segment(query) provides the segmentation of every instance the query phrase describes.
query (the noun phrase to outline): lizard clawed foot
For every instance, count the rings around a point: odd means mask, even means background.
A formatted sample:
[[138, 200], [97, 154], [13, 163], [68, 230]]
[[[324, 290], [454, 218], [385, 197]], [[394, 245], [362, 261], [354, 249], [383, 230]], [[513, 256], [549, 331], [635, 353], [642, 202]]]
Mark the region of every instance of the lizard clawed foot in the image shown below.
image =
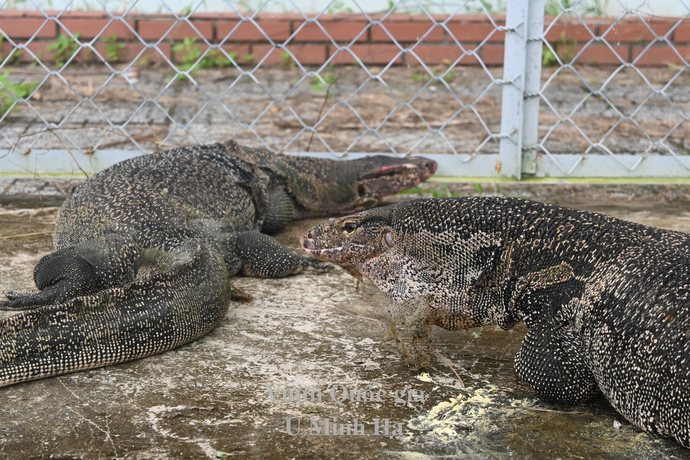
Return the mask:
[[405, 365], [416, 371], [420, 369], [429, 367], [430, 363], [431, 349], [428, 342], [428, 336], [426, 335], [420, 337], [408, 334], [410, 331], [405, 328], [399, 329], [395, 323], [394, 323], [384, 336], [384, 341], [394, 340], [398, 349], [401, 354]]
[[428, 336], [432, 324], [429, 320], [431, 313], [426, 299], [420, 298], [410, 300], [406, 302], [391, 302], [388, 307], [391, 318], [391, 326], [383, 340], [394, 340], [403, 357], [404, 363], [415, 370], [430, 366], [431, 349], [428, 342]]

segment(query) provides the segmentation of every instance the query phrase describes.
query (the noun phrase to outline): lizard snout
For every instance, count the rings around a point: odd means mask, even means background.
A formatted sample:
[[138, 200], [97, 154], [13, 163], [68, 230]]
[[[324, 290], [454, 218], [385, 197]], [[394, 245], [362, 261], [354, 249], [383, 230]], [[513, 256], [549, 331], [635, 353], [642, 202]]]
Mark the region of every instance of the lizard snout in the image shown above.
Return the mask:
[[303, 250], [312, 253], [316, 250], [321, 249], [317, 243], [320, 235], [321, 237], [321, 232], [317, 232], [316, 227], [314, 227], [304, 233], [300, 237], [300, 244]]
[[339, 238], [329, 236], [334, 232], [329, 232], [327, 228], [322, 228], [324, 224], [313, 227], [301, 235], [300, 242], [302, 249], [314, 257], [326, 261], [337, 263], [342, 262], [343, 253], [342, 242]]

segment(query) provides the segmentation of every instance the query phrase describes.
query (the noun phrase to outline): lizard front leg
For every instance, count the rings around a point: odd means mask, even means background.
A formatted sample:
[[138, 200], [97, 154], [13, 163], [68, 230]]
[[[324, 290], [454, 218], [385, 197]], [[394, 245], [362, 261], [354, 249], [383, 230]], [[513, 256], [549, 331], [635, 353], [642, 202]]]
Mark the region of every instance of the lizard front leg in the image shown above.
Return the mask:
[[[523, 344], [515, 358], [515, 368], [520, 378], [537, 392], [541, 396], [549, 400], [568, 403], [580, 403], [592, 398], [600, 391], [593, 374], [586, 361], [581, 342], [571, 322], [564, 322], [557, 318], [542, 317], [533, 324], [523, 340]], [[570, 302], [575, 303], [579, 301], [575, 299]]]
[[433, 322], [429, 320], [433, 315], [430, 309], [428, 297], [419, 297], [402, 301], [389, 300], [388, 310], [391, 318], [390, 328], [385, 335], [383, 341], [394, 340], [407, 365], [416, 369], [429, 367], [431, 351], [428, 341], [428, 337]]

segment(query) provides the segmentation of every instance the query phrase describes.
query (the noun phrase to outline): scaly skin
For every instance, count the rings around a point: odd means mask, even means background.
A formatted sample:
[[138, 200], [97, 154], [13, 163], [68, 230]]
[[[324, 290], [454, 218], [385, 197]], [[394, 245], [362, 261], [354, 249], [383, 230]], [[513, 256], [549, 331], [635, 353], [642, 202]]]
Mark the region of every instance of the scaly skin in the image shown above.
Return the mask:
[[165, 351], [197, 339], [212, 330], [225, 315], [231, 298], [250, 299], [249, 295], [231, 286], [230, 277], [241, 271], [245, 276], [280, 277], [306, 270], [326, 271], [332, 267], [309, 257], [293, 254], [267, 234], [278, 232], [293, 218], [352, 212], [373, 206], [379, 199], [420, 183], [434, 172], [437, 164], [427, 159], [399, 159], [377, 156], [346, 162], [276, 155], [266, 150], [243, 148], [233, 142], [185, 148], [138, 157], [118, 164], [93, 176], [74, 191], [60, 210], [54, 237], [55, 252], [41, 259], [33, 274], [39, 291], [26, 294], [6, 293], [10, 300], [0, 302], [0, 310], [31, 310], [0, 321], [0, 386], [127, 361]]
[[602, 391], [613, 407], [635, 426], [658, 435], [673, 437], [685, 447], [690, 447], [690, 236], [684, 233], [658, 229], [597, 214], [517, 199], [467, 197], [411, 201], [359, 213], [317, 225], [302, 236], [301, 244], [308, 253], [320, 259], [343, 266], [353, 274], [371, 279], [392, 301], [392, 311], [408, 323], [422, 342], [432, 324], [451, 330], [496, 323], [505, 330], [523, 320], [529, 329], [514, 363], [519, 376], [545, 399], [571, 403], [583, 402]]

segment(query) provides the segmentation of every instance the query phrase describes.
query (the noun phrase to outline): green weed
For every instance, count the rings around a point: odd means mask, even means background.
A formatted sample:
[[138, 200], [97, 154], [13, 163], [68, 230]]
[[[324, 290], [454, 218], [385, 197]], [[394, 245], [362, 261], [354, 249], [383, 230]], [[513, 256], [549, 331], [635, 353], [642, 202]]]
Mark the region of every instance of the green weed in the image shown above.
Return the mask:
[[349, 7], [346, 7], [344, 2], [340, 0], [335, 0], [330, 6], [327, 10], [328, 15], [329, 14], [348, 13], [353, 13], [353, 9]]
[[[180, 60], [179, 68], [184, 71], [187, 71], [191, 73], [195, 72], [198, 68], [217, 68], [226, 67], [232, 65], [232, 61], [236, 60], [237, 54], [233, 52], [229, 54], [230, 58], [226, 57], [224, 54], [217, 50], [211, 50], [201, 59], [202, 53], [199, 45], [195, 43], [198, 38], [186, 38], [183, 39], [183, 43], [173, 46], [172, 50], [175, 52], [182, 52], [184, 53]], [[177, 76], [177, 80], [184, 80], [186, 75], [181, 74]]]
[[4, 74], [0, 75], [0, 82], [4, 87], [0, 86], [0, 116], [4, 116], [11, 109], [16, 99], [26, 98], [35, 90], [38, 85], [38, 82], [20, 83], [12, 83], [9, 81], [10, 71], [6, 71]]
[[545, 9], [544, 14], [548, 16], [556, 16], [561, 13], [561, 12], [574, 7], [576, 4], [576, 0], [548, 0], [545, 5]]
[[446, 68], [431, 68], [431, 74], [425, 72], [423, 73], [413, 73], [411, 76], [412, 80], [417, 83], [423, 84], [433, 79], [432, 84], [439, 84], [438, 77], [447, 83], [451, 83], [455, 80], [456, 76], [454, 72], [449, 68], [452, 66], [453, 62], [448, 59], [444, 59], [443, 62]]
[[54, 63], [59, 67], [63, 67], [67, 61], [69, 61], [79, 48], [78, 40], [81, 34], [76, 33], [73, 38], [66, 35], [60, 35], [55, 43], [47, 47], [46, 50], [55, 52], [54, 59]]
[[549, 66], [554, 65], [557, 63], [557, 59], [553, 52], [548, 48], [544, 48], [542, 51], [542, 65], [546, 67]]
[[442, 79], [448, 83], [451, 83], [455, 78], [455, 73], [451, 70], [450, 70], [453, 64], [453, 62], [449, 59], [446, 58], [442, 60], [442, 62], [446, 67], [446, 71], [442, 73]]
[[[574, 59], [574, 55], [573, 51], [576, 41], [568, 41], [565, 35], [565, 31], [562, 31], [559, 40], [559, 49], [557, 52], [563, 63], [569, 63]], [[550, 66], [558, 63], [558, 57], [548, 48], [542, 49], [542, 66]]]
[[407, 189], [397, 193], [399, 194], [397, 195], [417, 194], [421, 194], [430, 193], [430, 190], [418, 188], [409, 188], [411, 189]]
[[[548, 0], [546, 1], [544, 14], [548, 16], [555, 16], [570, 9], [578, 9], [580, 14], [583, 16], [592, 16], [601, 17], [607, 15], [606, 11], [608, 4], [608, 0], [591, 0], [591, 4], [589, 5], [585, 2], [581, 2], [578, 0]], [[569, 15], [573, 13], [565, 13]]]
[[606, 11], [608, 4], [608, 0], [592, 0], [593, 4], [585, 8], [584, 13], [585, 15], [589, 15], [598, 17], [602, 17], [607, 15]]
[[567, 41], [564, 30], [560, 36], [560, 50], [559, 55], [564, 63], [569, 63], [574, 59], [573, 49], [576, 43], [575, 41]]
[[[16, 50], [14, 51], [9, 51], [11, 52], [4, 51], [0, 51], [0, 62], [4, 61], [8, 54], [12, 54], [9, 58], [6, 63], [6, 65], [12, 65], [16, 63], [21, 55], [21, 51]], [[0, 44], [1, 46], [4, 40], [4, 36], [0, 35]]]
[[333, 74], [329, 72], [325, 72], [320, 78], [317, 76], [312, 77], [312, 81], [311, 90], [314, 92], [328, 91], [329, 94], [334, 95], [329, 89], [337, 82], [337, 77]]
[[183, 7], [180, 11], [179, 16], [184, 17], [188, 17], [192, 12], [192, 5], [190, 4], [188, 5]]
[[280, 66], [284, 68], [287, 68], [291, 70], [295, 68], [296, 66], [295, 62], [294, 62], [290, 53], [286, 52], [282, 52], [281, 55], [281, 62]]
[[459, 194], [450, 190], [446, 184], [441, 184], [432, 189], [413, 188], [402, 191], [398, 193], [398, 195], [417, 194], [432, 194], [433, 198], [444, 197], [456, 197], [460, 196]]
[[36, 55], [36, 59], [31, 62], [30, 67], [35, 67], [38, 63], [39, 61], [43, 61], [42, 54], [42, 52], [36, 52], [35, 55]]
[[115, 34], [108, 38], [103, 38], [100, 40], [106, 43], [105, 50], [107, 58], [112, 62], [118, 62], [121, 57], [121, 50], [125, 48], [125, 43], [118, 43], [118, 38], [116, 34]]
[[503, 1], [498, 1], [495, 6], [487, 0], [480, 0], [483, 7], [464, 6], [466, 13], [475, 14], [479, 13], [480, 14], [486, 12], [490, 14], [494, 14], [500, 12], [506, 12], [506, 3]]

